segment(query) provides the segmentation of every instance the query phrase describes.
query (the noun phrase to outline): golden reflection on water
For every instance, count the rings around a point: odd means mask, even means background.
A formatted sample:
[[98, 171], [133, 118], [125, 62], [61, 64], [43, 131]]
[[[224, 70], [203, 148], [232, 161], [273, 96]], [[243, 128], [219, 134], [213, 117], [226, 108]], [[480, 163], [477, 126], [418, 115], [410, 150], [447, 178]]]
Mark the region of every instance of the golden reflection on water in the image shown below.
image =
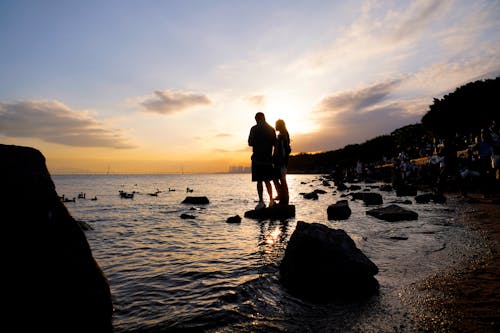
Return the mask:
[[271, 231], [267, 237], [266, 242], [267, 244], [272, 245], [278, 241], [280, 236], [282, 232], [280, 227], [279, 226], [275, 226], [273, 231]]

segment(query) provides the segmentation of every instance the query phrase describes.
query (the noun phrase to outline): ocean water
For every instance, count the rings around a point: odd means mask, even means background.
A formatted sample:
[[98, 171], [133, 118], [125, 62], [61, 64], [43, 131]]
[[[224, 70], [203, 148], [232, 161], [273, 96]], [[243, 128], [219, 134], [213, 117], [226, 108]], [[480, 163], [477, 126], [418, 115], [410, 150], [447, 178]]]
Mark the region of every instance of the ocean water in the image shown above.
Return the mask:
[[[474, 234], [463, 225], [458, 217], [468, 212], [450, 197], [447, 204], [422, 204], [400, 205], [417, 212], [420, 218], [416, 221], [386, 222], [366, 215], [366, 211], [378, 206], [366, 207], [362, 201], [349, 201], [353, 213], [347, 221], [330, 221], [327, 217], [327, 206], [342, 199], [335, 188], [322, 186], [321, 175], [288, 175], [290, 203], [296, 205], [296, 217], [280, 221], [260, 221], [244, 218], [245, 211], [253, 209], [257, 202], [256, 187], [248, 174], [201, 175], [56, 175], [52, 177], [59, 195], [77, 199], [65, 204], [74, 218], [88, 223], [93, 229], [85, 232], [95, 258], [109, 280], [115, 309], [113, 319], [114, 332], [163, 332], [185, 330], [228, 332], [377, 332], [412, 331], [415, 324], [403, 295], [412, 283], [459, 264], [474, 252], [477, 245]], [[346, 231], [358, 246], [380, 269], [376, 277], [380, 285], [379, 293], [365, 300], [321, 305], [305, 302], [290, 295], [279, 283], [279, 264], [297, 221], [315, 222]], [[359, 184], [365, 189], [382, 194], [385, 205], [394, 200], [413, 199], [396, 197], [395, 193], [379, 192], [375, 184]], [[207, 196], [211, 202], [207, 205], [181, 204], [186, 196]], [[302, 194], [317, 189], [328, 191], [316, 200], [303, 199]], [[225, 219], [238, 214], [243, 218], [240, 224], [228, 224]], [[120, 198], [119, 191], [135, 192], [133, 199]], [[195, 219], [181, 219], [183, 213], [193, 215]], [[78, 199], [79, 192], [86, 193], [86, 199]], [[155, 197], [149, 194], [161, 191]]]

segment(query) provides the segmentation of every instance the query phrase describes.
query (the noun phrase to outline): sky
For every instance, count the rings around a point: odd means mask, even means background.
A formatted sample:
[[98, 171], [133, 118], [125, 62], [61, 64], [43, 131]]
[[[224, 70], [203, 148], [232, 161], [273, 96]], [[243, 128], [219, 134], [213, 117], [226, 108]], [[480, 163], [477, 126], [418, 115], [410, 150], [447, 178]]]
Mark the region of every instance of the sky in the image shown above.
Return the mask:
[[371, 1], [296, 1], [266, 0], [238, 1], [221, 0], [141, 1], [56, 1], [0, 0], [0, 143], [34, 147], [44, 153], [50, 173], [170, 173], [227, 172], [230, 166], [250, 164], [251, 151], [247, 139], [256, 112], [264, 112], [272, 127], [278, 119], [284, 119], [291, 137], [292, 153], [330, 151], [386, 134], [405, 125], [418, 123], [434, 100], [468, 82], [500, 76], [500, 1], [465, 0]]

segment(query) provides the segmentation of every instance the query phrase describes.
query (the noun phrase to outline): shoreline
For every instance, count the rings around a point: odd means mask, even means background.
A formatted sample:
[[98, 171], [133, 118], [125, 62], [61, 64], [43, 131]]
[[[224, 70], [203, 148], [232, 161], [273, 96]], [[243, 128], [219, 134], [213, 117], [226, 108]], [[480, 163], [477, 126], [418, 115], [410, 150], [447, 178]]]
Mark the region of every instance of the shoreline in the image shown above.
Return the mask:
[[415, 320], [420, 328], [426, 332], [500, 332], [500, 211], [499, 196], [484, 200], [479, 194], [472, 194], [465, 198], [455, 198], [465, 209], [465, 214], [457, 214], [457, 223], [461, 223], [478, 234], [480, 241], [477, 251], [466, 257], [463, 263], [457, 263], [454, 268], [428, 277], [414, 284], [409, 292], [408, 300], [415, 312]]

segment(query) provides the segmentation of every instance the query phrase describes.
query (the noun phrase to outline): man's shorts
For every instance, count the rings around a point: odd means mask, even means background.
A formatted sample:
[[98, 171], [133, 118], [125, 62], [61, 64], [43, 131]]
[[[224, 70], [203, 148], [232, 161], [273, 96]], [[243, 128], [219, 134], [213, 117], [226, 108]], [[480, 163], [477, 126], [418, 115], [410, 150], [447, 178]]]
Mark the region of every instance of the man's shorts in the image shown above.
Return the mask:
[[253, 182], [258, 181], [262, 181], [271, 180], [276, 177], [274, 177], [274, 171], [273, 167], [271, 163], [261, 163], [252, 161], [252, 180]]

